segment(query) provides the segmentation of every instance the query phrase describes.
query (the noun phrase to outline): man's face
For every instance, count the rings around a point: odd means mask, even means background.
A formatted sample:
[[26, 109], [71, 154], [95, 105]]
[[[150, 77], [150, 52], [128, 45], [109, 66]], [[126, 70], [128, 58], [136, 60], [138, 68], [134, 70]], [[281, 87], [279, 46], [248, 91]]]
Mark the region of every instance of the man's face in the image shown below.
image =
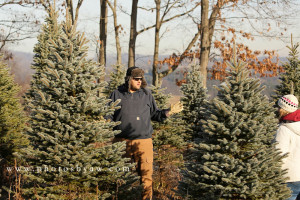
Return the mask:
[[132, 93], [133, 92], [141, 88], [142, 81], [142, 77], [133, 77], [131, 80], [130, 84], [131, 88]]

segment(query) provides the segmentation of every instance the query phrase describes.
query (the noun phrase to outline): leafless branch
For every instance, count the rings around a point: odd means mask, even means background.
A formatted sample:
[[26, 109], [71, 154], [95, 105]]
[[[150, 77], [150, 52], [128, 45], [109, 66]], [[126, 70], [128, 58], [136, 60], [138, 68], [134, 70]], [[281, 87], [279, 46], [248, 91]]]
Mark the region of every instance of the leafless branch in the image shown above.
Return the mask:
[[83, 0], [78, 0], [77, 6], [76, 9], [75, 18], [75, 22], [79, 21], [78, 20], [79, 10], [83, 2]]
[[174, 64], [175, 65], [173, 65], [168, 69], [160, 73], [159, 74], [160, 77], [165, 77], [167, 76], [177, 69], [180, 63], [187, 57], [186, 53], [190, 51], [200, 36], [201, 35], [201, 31], [197, 26], [198, 30], [198, 31], [192, 39], [191, 41], [183, 53], [180, 55], [179, 62]]
[[[200, 5], [198, 4], [197, 3], [194, 7], [187, 11], [183, 13], [176, 15], [173, 16], [167, 19], [162, 21], [161, 24], [168, 22], [176, 18], [184, 16], [188, 14], [194, 10]], [[147, 27], [137, 32], [137, 35], [142, 33], [143, 32], [144, 32], [150, 29], [155, 28], [156, 25], [154, 23], [154, 25]]]

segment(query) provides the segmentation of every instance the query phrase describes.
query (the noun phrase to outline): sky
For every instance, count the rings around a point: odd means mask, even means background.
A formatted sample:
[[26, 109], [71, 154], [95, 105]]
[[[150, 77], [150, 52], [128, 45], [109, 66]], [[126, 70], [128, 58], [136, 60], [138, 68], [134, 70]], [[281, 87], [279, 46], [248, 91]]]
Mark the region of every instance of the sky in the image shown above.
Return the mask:
[[[182, 19], [182, 20], [164, 25], [162, 31], [164, 34], [161, 40], [160, 51], [160, 55], [169, 55], [175, 52], [175, 53], [182, 52], [195, 34], [195, 25], [190, 23], [190, 21]], [[95, 55], [95, 46], [94, 44], [97, 39], [97, 36], [99, 32], [99, 27], [98, 23], [100, 10], [99, 0], [85, 0], [80, 10], [80, 15], [78, 27], [79, 30], [85, 32], [90, 41], [90, 47], [89, 54], [91, 57]], [[300, 41], [300, 27], [297, 26], [298, 17], [291, 20], [294, 24], [293, 26], [289, 26], [287, 30], [281, 38], [256, 38], [253, 42], [246, 41], [242, 41], [248, 44], [251, 48], [257, 50], [272, 49], [277, 50], [280, 56], [287, 56], [288, 50], [286, 47], [289, 43], [290, 34], [293, 33], [294, 39], [295, 42]], [[142, 55], [152, 55], [154, 50], [154, 28], [149, 31], [145, 32], [138, 36], [136, 46], [136, 53]], [[120, 11], [118, 13], [118, 21], [124, 28], [124, 30], [120, 36], [121, 42], [122, 52], [125, 53], [128, 51], [128, 43], [129, 35], [130, 15]], [[147, 12], [139, 9], [138, 16], [138, 29], [145, 26], [152, 25], [155, 21], [155, 13]], [[18, 43], [19, 44], [10, 45], [9, 48], [16, 51], [29, 52], [29, 53], [33, 52], [33, 47], [37, 41], [36, 39], [29, 39]], [[112, 23], [113, 24], [111, 13], [109, 13], [108, 40], [108, 45], [107, 54], [116, 55], [115, 47], [114, 34]], [[131, 10], [131, 1], [118, 0], [122, 3], [122, 9], [129, 14]], [[44, 11], [38, 10], [34, 10], [40, 17], [42, 19], [46, 16]], [[147, 7], [150, 7], [150, 1], [139, 1]], [[12, 10], [16, 10], [23, 11], [19, 7], [13, 7]], [[3, 18], [3, 14], [0, 13], [0, 17]], [[198, 8], [195, 12], [199, 12]]]

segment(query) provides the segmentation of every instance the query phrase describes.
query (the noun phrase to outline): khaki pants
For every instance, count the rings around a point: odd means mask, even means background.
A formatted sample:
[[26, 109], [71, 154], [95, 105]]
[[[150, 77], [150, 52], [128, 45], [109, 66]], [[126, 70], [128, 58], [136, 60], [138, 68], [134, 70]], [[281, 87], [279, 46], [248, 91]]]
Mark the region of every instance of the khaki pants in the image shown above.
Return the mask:
[[142, 199], [145, 200], [151, 200], [152, 198], [152, 185], [153, 163], [153, 147], [152, 140], [151, 138], [147, 139], [139, 139], [131, 140], [120, 138], [114, 138], [113, 142], [127, 141], [126, 142], [126, 154], [125, 156], [132, 159], [132, 161], [136, 162], [137, 164], [137, 171], [139, 175], [141, 178], [141, 184], [143, 184], [143, 192]]

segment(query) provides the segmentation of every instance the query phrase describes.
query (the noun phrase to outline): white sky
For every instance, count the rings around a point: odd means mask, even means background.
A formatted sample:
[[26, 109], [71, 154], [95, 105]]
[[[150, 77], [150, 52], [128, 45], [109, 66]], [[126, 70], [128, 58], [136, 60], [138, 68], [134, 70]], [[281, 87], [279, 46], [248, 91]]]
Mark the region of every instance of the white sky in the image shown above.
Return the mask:
[[[183, 20], [179, 23], [177, 19], [176, 23], [171, 23], [163, 26], [162, 31], [167, 30], [167, 31], [161, 41], [160, 48], [160, 55], [168, 55], [174, 52], [182, 52], [185, 48], [195, 33], [195, 25], [191, 24], [188, 20]], [[98, 22], [100, 10], [99, 0], [85, 0], [80, 10], [80, 19], [78, 29], [85, 32], [90, 40], [97, 37], [99, 30]], [[256, 50], [273, 49], [278, 50], [279, 56], [286, 56], [288, 51], [286, 47], [289, 44], [287, 39], [284, 42], [278, 38], [276, 39], [257, 38], [252, 42], [245, 41], [252, 49]], [[154, 28], [149, 31], [145, 32], [138, 36], [136, 45], [137, 47], [136, 54], [152, 55], [154, 46]], [[122, 52], [125, 53], [128, 51], [129, 27], [130, 23], [130, 16], [121, 12], [118, 12], [118, 21], [124, 28], [125, 32], [120, 35], [122, 48]], [[138, 30], [143, 26], [152, 25], [155, 21], [155, 14], [140, 10], [138, 12]], [[110, 16], [108, 23], [109, 23], [108, 30], [108, 45], [107, 54], [116, 54], [113, 27], [113, 20]], [[32, 52], [34, 44], [38, 41], [35, 39], [31, 39], [29, 40], [23, 41], [9, 47], [11, 49], [26, 52]], [[285, 32], [282, 38], [286, 38], [289, 38], [291, 33], [293, 33], [296, 42], [300, 40], [300, 27], [294, 26], [296, 27], [289, 27], [288, 31]], [[123, 4], [123, 9], [130, 13], [131, 9], [131, 1], [119, 0], [117, 1]], [[91, 42], [90, 52], [90, 56], [94, 56], [95, 48]], [[38, 14], [45, 17], [45, 13], [38, 11], [34, 11], [40, 13]], [[148, 0], [147, 3], [140, 1], [141, 3], [150, 4]], [[294, 18], [294, 22], [300, 20]], [[4, 15], [0, 13], [1, 19]], [[199, 8], [198, 10], [195, 12], [199, 12]]]

